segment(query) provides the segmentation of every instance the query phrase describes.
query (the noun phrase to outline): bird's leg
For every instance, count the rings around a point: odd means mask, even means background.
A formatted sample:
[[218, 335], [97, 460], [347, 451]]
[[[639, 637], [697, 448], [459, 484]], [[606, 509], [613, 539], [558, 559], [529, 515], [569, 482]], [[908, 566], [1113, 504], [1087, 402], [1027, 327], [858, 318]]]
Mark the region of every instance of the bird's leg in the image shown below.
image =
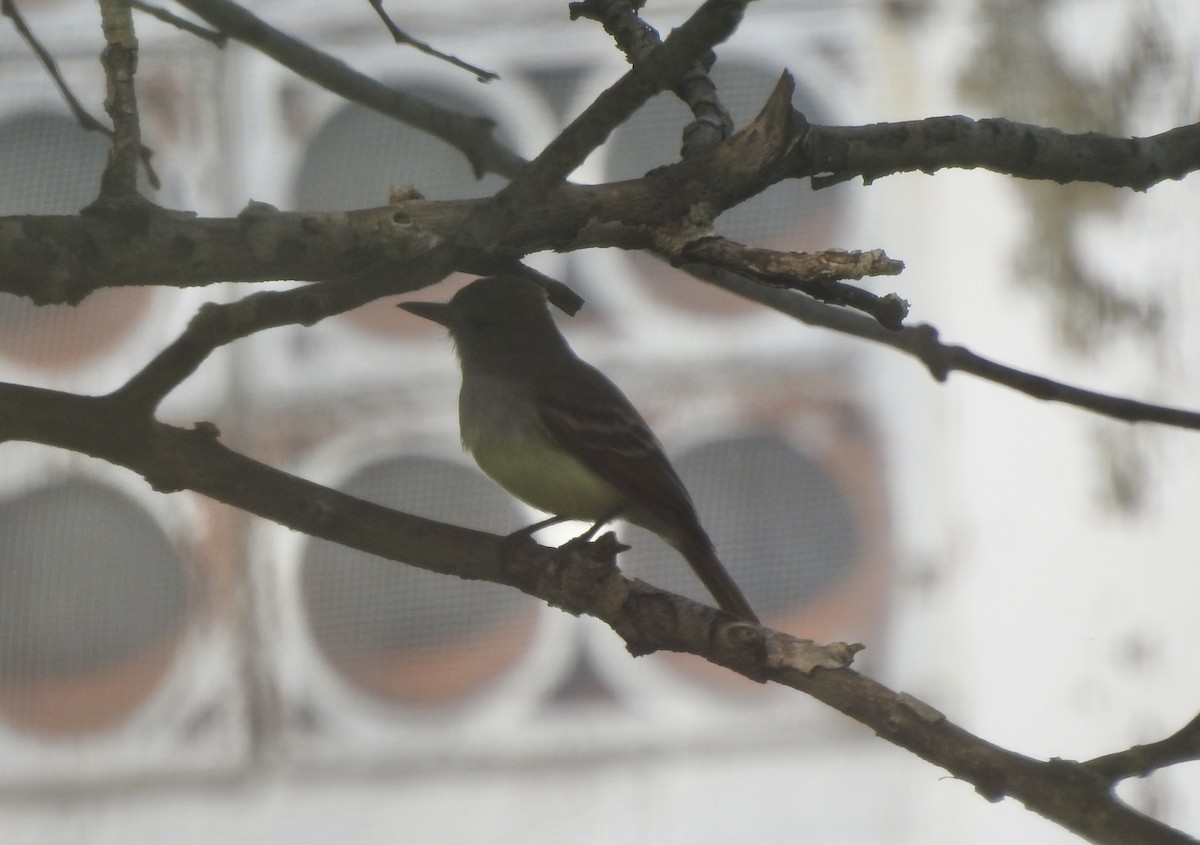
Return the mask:
[[543, 529], [569, 520], [567, 517], [553, 516], [523, 528], [516, 530], [505, 537], [502, 546], [503, 553], [506, 558], [510, 558], [514, 556], [517, 548], [520, 544], [530, 541], [534, 534]]
[[582, 534], [564, 544], [561, 549], [569, 549], [592, 541], [602, 528], [615, 519], [625, 510], [624, 505], [613, 509], [605, 514], [598, 520], [586, 531]]
[[[553, 516], [513, 532], [506, 536], [502, 545], [503, 555], [507, 558], [514, 557], [519, 545], [530, 540], [534, 534], [543, 529], [567, 521], [573, 521], [571, 517], [559, 516]], [[585, 532], [560, 546], [560, 550], [568, 550], [592, 541], [595, 536], [602, 528], [620, 515], [625, 507], [618, 507], [605, 514], [598, 520]]]
[[512, 532], [506, 539], [510, 541], [519, 541], [525, 538], [528, 538], [543, 529], [562, 522], [569, 521], [569, 517], [557, 516], [553, 516], [516, 531]]

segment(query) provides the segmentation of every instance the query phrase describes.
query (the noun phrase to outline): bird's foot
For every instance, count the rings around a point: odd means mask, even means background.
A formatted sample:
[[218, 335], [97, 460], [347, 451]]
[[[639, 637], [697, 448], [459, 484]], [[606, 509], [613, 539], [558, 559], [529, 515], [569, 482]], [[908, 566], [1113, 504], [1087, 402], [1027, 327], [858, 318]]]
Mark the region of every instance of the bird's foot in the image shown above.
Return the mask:
[[598, 520], [593, 523], [587, 531], [559, 547], [565, 549], [574, 548], [592, 541], [604, 526], [611, 522], [615, 519], [624, 511], [624, 507], [618, 507], [606, 513]]
[[516, 530], [505, 537], [502, 544], [502, 554], [505, 560], [510, 560], [516, 557], [522, 546], [534, 543], [533, 536], [540, 530], [567, 520], [566, 518], [555, 516], [538, 522], [524, 528]]

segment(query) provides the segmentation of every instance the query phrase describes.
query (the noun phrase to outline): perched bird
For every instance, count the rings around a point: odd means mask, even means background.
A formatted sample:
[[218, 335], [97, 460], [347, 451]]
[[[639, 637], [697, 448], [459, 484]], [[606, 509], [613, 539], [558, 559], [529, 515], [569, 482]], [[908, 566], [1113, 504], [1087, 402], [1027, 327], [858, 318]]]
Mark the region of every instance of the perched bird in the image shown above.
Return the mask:
[[517, 498], [558, 518], [603, 523], [618, 517], [653, 531], [682, 554], [722, 609], [749, 621], [758, 621], [745, 596], [722, 565], [683, 485], [651, 430], [624, 394], [599, 371], [575, 355], [551, 318], [545, 289], [535, 281], [516, 276], [496, 276], [475, 281], [457, 292], [448, 303], [412, 302], [398, 306], [446, 327], [452, 337], [463, 374], [459, 408], [462, 443], [485, 473]]

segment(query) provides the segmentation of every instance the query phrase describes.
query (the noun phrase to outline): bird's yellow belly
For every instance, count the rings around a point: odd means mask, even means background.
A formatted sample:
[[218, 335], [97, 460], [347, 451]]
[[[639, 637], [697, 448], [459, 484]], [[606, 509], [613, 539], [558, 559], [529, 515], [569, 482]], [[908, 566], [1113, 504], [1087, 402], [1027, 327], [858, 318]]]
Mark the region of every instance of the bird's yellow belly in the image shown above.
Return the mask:
[[623, 504], [623, 498], [616, 490], [569, 455], [543, 442], [532, 443], [510, 440], [502, 445], [493, 443], [472, 451], [477, 463], [486, 474], [513, 495], [535, 508], [557, 516], [592, 521], [608, 516]]

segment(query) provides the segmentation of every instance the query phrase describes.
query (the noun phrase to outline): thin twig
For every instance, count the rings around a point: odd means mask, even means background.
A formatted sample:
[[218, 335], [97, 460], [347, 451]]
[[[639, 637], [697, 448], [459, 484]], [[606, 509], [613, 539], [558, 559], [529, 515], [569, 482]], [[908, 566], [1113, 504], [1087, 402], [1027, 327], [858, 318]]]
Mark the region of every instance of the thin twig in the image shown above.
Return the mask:
[[1125, 750], [1093, 759], [1083, 763], [1086, 767], [1103, 775], [1113, 783], [1125, 778], [1135, 776], [1144, 776], [1158, 769], [1184, 762], [1200, 760], [1200, 715], [1197, 715], [1179, 730], [1165, 739], [1144, 745], [1138, 745]]
[[[734, 133], [734, 125], [731, 117], [718, 98], [715, 86], [708, 73], [716, 59], [715, 54], [711, 52], [695, 62], [671, 90], [691, 110], [695, 119], [683, 131], [682, 157], [687, 157], [722, 141]], [[583, 0], [569, 4], [571, 20], [581, 17], [600, 22], [626, 56], [628, 61], [635, 66], [649, 57], [661, 44], [660, 34], [637, 14], [641, 4], [625, 0]]]
[[509, 227], [521, 218], [519, 210], [562, 184], [572, 172], [624, 122], [653, 95], [676, 84], [682, 75], [694, 61], [730, 36], [736, 29], [749, 0], [708, 0], [665, 40], [662, 46], [602, 93], [543, 150], [517, 178], [495, 196], [493, 202], [471, 221], [474, 232], [472, 245], [487, 250], [495, 248]]
[[870, 315], [884, 327], [894, 331], [899, 330], [908, 312], [908, 303], [893, 292], [882, 296], [852, 285], [844, 284], [842, 280], [882, 275], [897, 275], [904, 270], [904, 263], [888, 258], [882, 250], [848, 252], [839, 250], [811, 253], [786, 252], [745, 245], [711, 233], [691, 238], [685, 231], [676, 236], [661, 232], [656, 239], [656, 248], [674, 264], [702, 264], [742, 274], [769, 285], [799, 291], [825, 303], [849, 307]]
[[969, 373], [1041, 400], [1060, 402], [1125, 422], [1147, 422], [1200, 431], [1200, 411], [1153, 404], [1073, 386], [993, 361], [960, 346], [941, 343], [936, 329], [928, 325], [907, 326], [898, 331], [889, 331], [875, 320], [847, 310], [824, 304], [794, 292], [766, 286], [731, 272], [705, 265], [683, 265], [683, 269], [698, 278], [810, 324], [880, 343], [907, 353], [920, 360], [937, 380], [944, 381], [952, 371]]
[[389, 87], [349, 67], [345, 63], [282, 32], [230, 0], [177, 0], [180, 4], [228, 36], [258, 50], [299, 75], [344, 98], [361, 104], [439, 138], [462, 152], [467, 158], [477, 178], [492, 173], [512, 178], [526, 166], [526, 160], [494, 138], [494, 121], [486, 117], [465, 115], [416, 96]]
[[[114, 131], [103, 124], [86, 110], [72, 92], [60, 72], [54, 59], [31, 31], [16, 7], [14, 0], [0, 0], [0, 13], [12, 20], [15, 29], [38, 58], [63, 98], [76, 121], [83, 129], [102, 133], [111, 140], [115, 139]], [[138, 151], [150, 184], [157, 190], [160, 186], [159, 179], [151, 164], [152, 151], [143, 145]]]
[[126, 0], [100, 0], [101, 20], [106, 46], [101, 55], [101, 62], [105, 70], [107, 85], [105, 108], [113, 124], [112, 149], [101, 179], [100, 200], [105, 201], [123, 201], [137, 196], [137, 164], [142, 147], [139, 115], [134, 83], [138, 59], [138, 46], [131, 10]]
[[202, 39], [210, 42], [223, 49], [229, 39], [225, 34], [202, 27], [178, 16], [165, 9], [137, 0], [128, 0], [133, 8], [150, 15], [183, 31]]
[[0, 13], [11, 19], [16, 30], [34, 52], [63, 97], [76, 120], [85, 130], [98, 131], [112, 138], [112, 130], [102, 124], [85, 109], [72, 92], [60, 72], [54, 59], [31, 31], [16, 7], [14, 0], [0, 0]]
[[[454, 269], [450, 248], [431, 246], [422, 255], [407, 262], [403, 271], [398, 273], [368, 265], [313, 284], [281, 291], [259, 291], [229, 303], [209, 303], [200, 308], [183, 332], [112, 394], [152, 413], [165, 396], [192, 374], [217, 348], [260, 331], [286, 325], [309, 325], [390, 294], [407, 292], [436, 282]], [[279, 213], [253, 207], [240, 216], [254, 226], [254, 215], [261, 215], [266, 222]]]
[[396, 43], [409, 45], [422, 52], [465, 70], [475, 75], [478, 81], [485, 83], [500, 77], [497, 73], [481, 69], [451, 55], [441, 52], [430, 45], [411, 36], [397, 26], [383, 8], [383, 0], [369, 0], [389, 31]]

